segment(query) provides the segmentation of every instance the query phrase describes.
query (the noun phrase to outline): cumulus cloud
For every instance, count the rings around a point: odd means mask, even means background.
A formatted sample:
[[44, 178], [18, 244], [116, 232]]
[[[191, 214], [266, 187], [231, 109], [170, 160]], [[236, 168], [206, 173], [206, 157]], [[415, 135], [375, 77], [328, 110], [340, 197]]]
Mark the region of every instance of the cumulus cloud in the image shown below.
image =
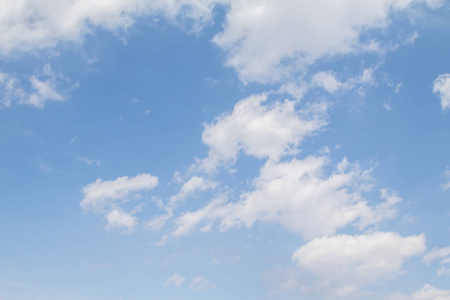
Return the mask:
[[450, 107], [450, 74], [441, 74], [435, 79], [433, 88], [433, 92], [439, 96], [441, 100], [441, 106], [444, 111], [448, 110]]
[[173, 233], [177, 236], [187, 234], [201, 224], [205, 224], [208, 230], [212, 222], [218, 221], [222, 230], [227, 230], [232, 227], [250, 227], [256, 222], [264, 222], [272, 224], [280, 224], [290, 230], [301, 234], [304, 238], [309, 239], [328, 234], [333, 234], [339, 229], [352, 223], [361, 229], [386, 219], [392, 218], [396, 214], [393, 206], [402, 200], [393, 193], [383, 189], [381, 195], [382, 201], [376, 201], [378, 204], [371, 205], [363, 197], [363, 193], [369, 191], [372, 185], [372, 179], [368, 171], [361, 170], [357, 164], [351, 164], [345, 159], [335, 166], [331, 173], [324, 171], [330, 169], [331, 164], [328, 158], [324, 156], [311, 156], [301, 160], [295, 159], [285, 162], [266, 161], [255, 181], [255, 190], [241, 194], [239, 200], [229, 202], [226, 196], [218, 197], [199, 210], [182, 214], [175, 221], [177, 227]]
[[335, 296], [345, 296], [356, 292], [364, 285], [382, 279], [389, 279], [399, 274], [406, 259], [424, 252], [426, 248], [424, 235], [403, 237], [396, 233], [388, 232], [374, 232], [376, 233], [353, 236], [349, 235], [327, 236], [315, 239], [295, 251], [292, 258], [300, 268], [313, 274], [319, 278], [322, 286], [332, 289]]
[[450, 290], [442, 290], [435, 288], [435, 287], [428, 284], [425, 284], [420, 290], [414, 293], [410, 296], [402, 295], [395, 295], [388, 298], [390, 300], [450, 300]]
[[176, 272], [165, 281], [164, 286], [173, 285], [174, 285], [177, 287], [178, 287], [183, 283], [185, 282], [186, 278], [185, 278], [177, 273]]
[[63, 75], [53, 70], [49, 64], [44, 66], [43, 71], [35, 71], [35, 74], [28, 76], [18, 76], [8, 73], [0, 72], [0, 107], [8, 107], [13, 103], [32, 105], [38, 107], [44, 107], [47, 102], [60, 102], [66, 100], [66, 92], [70, 87], [70, 81]]
[[307, 0], [303, 1], [289, 0], [254, 0], [246, 1], [230, 0], [229, 4], [230, 8], [226, 16], [226, 23], [223, 31], [214, 37], [213, 42], [228, 52], [227, 65], [235, 68], [243, 81], [271, 82], [278, 81], [304, 69], [321, 58], [364, 51], [379, 51], [380, 45], [372, 39], [366, 40], [362, 39], [361, 35], [371, 29], [387, 28], [391, 14], [406, 10], [413, 4], [426, 3], [431, 7], [438, 7], [440, 3], [436, 1], [410, 0], [372, 0], [364, 1], [352, 0], [336, 1], [332, 0], [322, 1]]
[[28, 0], [16, 1], [0, 0], [1, 9], [0, 16], [0, 53], [8, 54], [17, 49], [27, 51], [38, 48], [53, 47], [60, 41], [81, 41], [85, 35], [94, 33], [97, 26], [109, 30], [126, 29], [132, 25], [136, 17], [144, 15], [163, 16], [170, 21], [181, 25], [187, 23], [182, 20], [189, 19], [191, 26], [188, 30], [198, 30], [205, 24], [210, 22], [212, 9], [215, 1], [205, 0], [126, 0], [104, 1], [70, 0], [66, 1], [44, 0]]
[[194, 290], [207, 290], [215, 287], [215, 284], [210, 282], [210, 281], [202, 276], [198, 276], [193, 279], [191, 285], [190, 283], [190, 288]]
[[210, 172], [215, 169], [218, 165], [235, 161], [240, 151], [257, 158], [267, 158], [277, 161], [284, 155], [298, 153], [298, 147], [305, 137], [316, 133], [327, 124], [325, 118], [327, 105], [323, 103], [308, 106], [301, 110], [296, 110], [294, 101], [276, 102], [272, 105], [263, 103], [268, 99], [267, 93], [260, 95], [253, 95], [238, 102], [231, 113], [224, 114], [219, 117], [211, 124], [206, 124], [202, 137], [203, 141], [209, 148], [208, 157], [199, 162], [199, 169]]

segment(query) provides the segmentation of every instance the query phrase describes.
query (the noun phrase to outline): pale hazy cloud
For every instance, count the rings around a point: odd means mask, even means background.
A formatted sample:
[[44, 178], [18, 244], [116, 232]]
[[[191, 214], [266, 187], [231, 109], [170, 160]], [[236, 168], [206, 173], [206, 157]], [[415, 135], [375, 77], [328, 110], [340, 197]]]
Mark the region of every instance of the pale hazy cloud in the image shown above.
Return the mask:
[[184, 183], [179, 192], [179, 193], [171, 197], [170, 198], [169, 206], [174, 206], [177, 202], [186, 200], [189, 197], [193, 196], [197, 193], [211, 189], [214, 189], [217, 185], [217, 183], [204, 178], [199, 176], [192, 176], [188, 181]]
[[198, 276], [193, 279], [190, 285], [190, 287], [191, 289], [199, 291], [200, 290], [208, 290], [215, 287], [215, 284], [209, 281], [209, 280], [202, 276]]
[[450, 189], [450, 167], [447, 167], [446, 170], [445, 170], [443, 175], [446, 182], [445, 184], [444, 182], [443, 188], [442, 186], [443, 190], [445, 190]]
[[441, 101], [441, 106], [444, 111], [448, 110], [450, 107], [450, 74], [441, 74], [435, 79], [433, 88], [433, 92], [439, 96]]
[[393, 295], [387, 298], [387, 300], [450, 300], [450, 290], [442, 290], [428, 284], [425, 284], [420, 290], [414, 293], [410, 296], [408, 296], [400, 294]]
[[450, 246], [448, 247], [438, 248], [434, 248], [430, 251], [425, 254], [422, 261], [426, 263], [427, 264], [431, 263], [434, 260], [441, 259], [445, 259], [443, 260], [444, 262], [446, 258], [450, 258]]
[[63, 75], [53, 70], [49, 64], [46, 64], [42, 70], [36, 70], [33, 75], [24, 75], [20, 76], [13, 74], [5, 73], [0, 71], [0, 94], [1, 98], [0, 103], [0, 107], [8, 107], [13, 103], [31, 105], [42, 108], [49, 102], [61, 102], [67, 99], [66, 92], [74, 87], [68, 79]]
[[177, 287], [178, 287], [183, 283], [185, 282], [186, 278], [185, 278], [177, 273], [176, 272], [165, 281], [164, 286], [173, 285], [174, 285]]

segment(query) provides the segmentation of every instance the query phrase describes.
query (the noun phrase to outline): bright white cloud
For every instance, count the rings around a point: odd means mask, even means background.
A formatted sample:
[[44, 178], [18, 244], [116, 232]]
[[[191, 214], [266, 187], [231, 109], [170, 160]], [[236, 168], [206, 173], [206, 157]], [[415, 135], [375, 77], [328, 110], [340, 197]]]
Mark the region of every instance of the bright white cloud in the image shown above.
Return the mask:
[[200, 277], [195, 277], [190, 285], [190, 288], [194, 290], [207, 290], [215, 287], [215, 284], [211, 282], [202, 276], [198, 276]]
[[128, 213], [123, 212], [121, 209], [116, 208], [111, 211], [106, 215], [107, 223], [106, 227], [107, 229], [118, 230], [125, 230], [128, 232], [132, 232], [137, 223], [137, 218]]
[[175, 203], [179, 201], [183, 201], [189, 197], [195, 195], [195, 193], [205, 191], [210, 189], [214, 189], [217, 185], [215, 182], [208, 180], [203, 177], [193, 176], [188, 181], [184, 183], [180, 190], [178, 194], [170, 197], [170, 201], [169, 205], [171, 206], [175, 205]]
[[441, 290], [434, 287], [430, 285], [426, 284], [422, 289], [416, 292], [411, 296], [399, 295], [395, 295], [388, 298], [390, 300], [450, 300], [450, 290]]
[[325, 117], [327, 105], [323, 103], [308, 106], [301, 110], [296, 110], [294, 101], [276, 102], [272, 105], [263, 103], [268, 99], [266, 94], [253, 95], [238, 102], [231, 113], [225, 114], [219, 117], [211, 124], [206, 124], [202, 137], [203, 141], [209, 148], [208, 157], [199, 162], [199, 168], [209, 172], [221, 164], [235, 161], [240, 151], [248, 155], [260, 158], [267, 158], [277, 161], [284, 155], [298, 153], [298, 147], [304, 138], [317, 132], [326, 125]]
[[177, 286], [178, 287], [183, 283], [185, 282], [186, 278], [185, 278], [177, 273], [176, 272], [165, 281], [164, 286], [173, 285]]
[[292, 257], [300, 268], [313, 274], [319, 278], [322, 286], [332, 289], [335, 296], [345, 296], [357, 291], [366, 284], [382, 279], [389, 279], [399, 274], [406, 259], [424, 252], [426, 248], [424, 235], [403, 237], [396, 233], [388, 232], [374, 232], [376, 233], [355, 236], [345, 235], [317, 238], [296, 250]]
[[330, 0], [324, 1], [306, 0], [302, 1], [292, 0], [252, 0], [248, 1], [230, 0], [230, 9], [227, 14], [224, 31], [216, 35], [213, 40], [215, 44], [225, 49], [228, 53], [227, 65], [236, 69], [243, 81], [269, 82], [278, 81], [289, 76], [294, 72], [301, 71], [306, 67], [321, 58], [364, 51], [378, 51], [380, 47], [376, 41], [361, 39], [361, 34], [370, 29], [379, 29], [387, 27], [389, 23], [390, 15], [396, 12], [407, 10], [414, 3], [426, 3], [432, 7], [438, 7], [439, 3], [435, 1], [411, 0], [344, 0], [340, 1]]
[[51, 66], [46, 64], [41, 72], [35, 71], [35, 75], [18, 77], [12, 74], [4, 73], [0, 72], [0, 98], [0, 106], [9, 107], [14, 102], [21, 104], [26, 104], [38, 107], [44, 107], [46, 103], [51, 101], [60, 102], [66, 99], [65, 91], [59, 91], [69, 85], [70, 85], [70, 81], [62, 75], [52, 70]]
[[170, 21], [182, 25], [185, 19], [189, 19], [192, 26], [188, 30], [198, 30], [211, 19], [211, 11], [215, 1], [205, 0], [126, 0], [104, 1], [72, 0], [59, 1], [51, 0], [22, 0], [18, 1], [0, 0], [0, 53], [8, 54], [17, 49], [26, 51], [38, 48], [53, 47], [60, 41], [81, 41], [85, 35], [93, 33], [98, 26], [109, 30], [126, 29], [132, 25], [136, 16], [145, 15], [162, 15]]
[[82, 190], [84, 197], [80, 204], [81, 207], [86, 210], [90, 210], [96, 212], [102, 212], [106, 209], [119, 203], [128, 201], [132, 196], [136, 197], [139, 192], [151, 190], [158, 185], [158, 178], [149, 174], [141, 174], [134, 177], [127, 177], [129, 176], [120, 177], [115, 180], [109, 180], [103, 181], [99, 178], [94, 182], [89, 184], [82, 188]]
[[438, 94], [441, 100], [441, 106], [444, 111], [445, 111], [450, 108], [450, 74], [441, 74], [435, 79], [433, 89], [434, 94]]
[[280, 224], [292, 231], [302, 234], [306, 239], [310, 239], [327, 234], [333, 234], [339, 229], [353, 223], [361, 229], [394, 216], [395, 212], [393, 206], [401, 200], [395, 193], [390, 193], [386, 190], [382, 190], [382, 202], [371, 207], [361, 194], [371, 189], [372, 181], [368, 171], [361, 171], [357, 164], [349, 164], [346, 159], [339, 163], [331, 173], [327, 174], [326, 170], [330, 169], [330, 163], [327, 157], [320, 157], [310, 156], [303, 160], [292, 159], [291, 161], [280, 163], [269, 161], [262, 167], [259, 177], [255, 181], [255, 187], [254, 191], [241, 194], [238, 201], [230, 202], [223, 196], [216, 199], [197, 211], [184, 213], [175, 220], [177, 227], [173, 234], [177, 236], [187, 234], [201, 224], [206, 223], [206, 229], [210, 228], [211, 222], [219, 221], [221, 230], [227, 230], [232, 227], [241, 226], [251, 227], [255, 222], [263, 222]]

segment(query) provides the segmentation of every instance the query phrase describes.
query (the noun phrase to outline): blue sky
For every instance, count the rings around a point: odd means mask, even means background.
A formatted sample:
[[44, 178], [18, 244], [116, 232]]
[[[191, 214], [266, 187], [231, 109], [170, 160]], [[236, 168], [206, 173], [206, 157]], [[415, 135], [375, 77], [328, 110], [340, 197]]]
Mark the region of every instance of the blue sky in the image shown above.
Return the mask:
[[0, 279], [0, 300], [281, 299], [358, 299], [423, 300], [450, 299], [450, 155], [450, 6], [447, 0], [277, 0], [212, 0], [20, 1], [0, 0]]

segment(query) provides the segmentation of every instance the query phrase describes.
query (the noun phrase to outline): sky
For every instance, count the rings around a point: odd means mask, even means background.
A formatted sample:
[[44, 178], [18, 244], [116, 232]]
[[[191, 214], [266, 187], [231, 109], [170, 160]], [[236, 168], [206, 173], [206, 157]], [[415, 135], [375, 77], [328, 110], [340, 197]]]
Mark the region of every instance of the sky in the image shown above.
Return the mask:
[[33, 300], [306, 299], [450, 300], [450, 2], [443, 0], [173, 0], [0, 0], [0, 300]]

